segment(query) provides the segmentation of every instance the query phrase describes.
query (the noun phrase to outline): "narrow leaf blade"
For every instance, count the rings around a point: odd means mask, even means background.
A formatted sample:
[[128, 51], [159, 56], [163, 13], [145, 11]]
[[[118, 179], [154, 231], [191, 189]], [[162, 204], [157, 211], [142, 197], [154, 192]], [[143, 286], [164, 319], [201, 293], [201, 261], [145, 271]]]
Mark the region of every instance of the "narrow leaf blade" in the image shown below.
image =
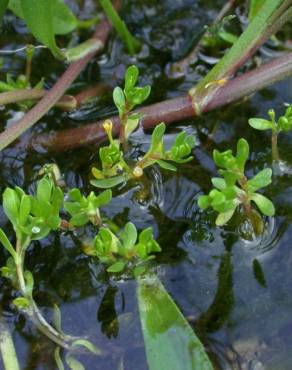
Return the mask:
[[140, 317], [144, 339], [148, 364], [150, 370], [166, 370], [173, 369], [196, 370], [213, 370], [213, 367], [206, 353], [202, 344], [176, 305], [163, 286], [159, 279], [155, 276], [148, 276], [144, 279], [138, 278], [138, 289], [137, 293], [138, 299]]

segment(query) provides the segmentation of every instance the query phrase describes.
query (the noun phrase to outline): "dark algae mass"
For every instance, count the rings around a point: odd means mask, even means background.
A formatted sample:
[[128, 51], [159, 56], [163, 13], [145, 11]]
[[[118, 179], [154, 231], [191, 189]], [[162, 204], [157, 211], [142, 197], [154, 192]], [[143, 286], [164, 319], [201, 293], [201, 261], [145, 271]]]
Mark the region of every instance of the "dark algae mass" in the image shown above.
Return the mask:
[[172, 0], [150, 1], [68, 0], [0, 0], [0, 205], [0, 369], [7, 370], [114, 370], [292, 370], [292, 365], [292, 91], [292, 0], [286, 0]]

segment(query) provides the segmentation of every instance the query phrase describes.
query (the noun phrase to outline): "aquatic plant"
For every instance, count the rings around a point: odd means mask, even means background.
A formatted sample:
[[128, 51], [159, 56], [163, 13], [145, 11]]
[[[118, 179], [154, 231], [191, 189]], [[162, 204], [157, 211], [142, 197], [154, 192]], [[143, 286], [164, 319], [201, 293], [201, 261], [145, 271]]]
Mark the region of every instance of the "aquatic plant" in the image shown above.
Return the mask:
[[25, 268], [25, 259], [27, 250], [32, 241], [44, 239], [50, 232], [60, 229], [62, 225], [62, 220], [60, 216], [60, 212], [63, 206], [64, 194], [60, 187], [56, 186], [50, 178], [44, 177], [38, 183], [35, 195], [28, 195], [19, 187], [6, 189], [3, 194], [3, 208], [6, 215], [12, 224], [15, 232], [16, 241], [14, 247], [2, 229], [0, 229], [0, 242], [9, 253], [10, 255], [5, 266], [0, 269], [3, 276], [11, 280], [16, 289], [20, 292], [19, 296], [13, 300], [14, 305], [28, 316], [42, 333], [58, 345], [56, 355], [58, 357], [59, 346], [68, 350], [66, 357], [66, 362], [75, 361], [73, 354], [78, 347], [85, 347], [90, 351], [99, 355], [100, 350], [85, 338], [76, 337], [65, 334], [61, 328], [61, 318], [59, 310], [57, 306], [55, 308], [55, 326], [53, 326], [44, 318], [33, 297], [34, 282], [33, 273]]
[[138, 77], [138, 68], [134, 66], [130, 66], [127, 70], [125, 77], [125, 87], [123, 91], [119, 86], [115, 88], [113, 94], [113, 98], [119, 112], [121, 127], [119, 139], [114, 139], [113, 136], [114, 123], [110, 120], [106, 120], [103, 124], [104, 129], [108, 137], [109, 145], [99, 148], [99, 154], [102, 169], [92, 168], [92, 173], [96, 180], [91, 180], [91, 184], [97, 187], [104, 188], [110, 188], [131, 179], [136, 179], [142, 176], [144, 169], [155, 164], [167, 170], [176, 171], [176, 167], [169, 162], [180, 164], [188, 162], [194, 158], [191, 155], [195, 142], [194, 136], [188, 135], [183, 131], [177, 136], [173, 145], [169, 150], [165, 150], [164, 139], [164, 135], [166, 128], [165, 124], [161, 123], [155, 127], [152, 134], [150, 147], [143, 157], [138, 159], [126, 158], [128, 147], [128, 141], [132, 132], [136, 129], [143, 115], [139, 113], [130, 113], [135, 106], [140, 104], [147, 99], [150, 93], [150, 86], [140, 87], [135, 87]]
[[210, 207], [219, 213], [216, 220], [216, 225], [221, 226], [225, 224], [230, 220], [238, 206], [242, 205], [247, 216], [253, 224], [255, 231], [263, 229], [257, 225], [260, 219], [256, 210], [251, 204], [256, 203], [257, 208], [263, 215], [272, 216], [276, 213], [273, 203], [266, 197], [257, 191], [269, 185], [272, 181], [272, 170], [268, 168], [263, 169], [252, 178], [248, 179], [245, 174], [245, 168], [246, 162], [249, 156], [249, 143], [244, 139], [240, 139], [237, 144], [237, 152], [235, 157], [230, 149], [222, 153], [214, 149], [213, 156], [214, 161], [219, 168], [219, 172], [223, 177], [221, 178], [215, 177], [211, 179], [214, 189], [211, 190], [208, 195], [201, 195], [198, 199], [199, 206], [203, 209]]
[[152, 228], [150, 227], [141, 231], [138, 236], [137, 229], [133, 223], [129, 222], [125, 225], [124, 229], [117, 234], [113, 233], [109, 228], [102, 227], [97, 235], [94, 239], [91, 247], [86, 247], [86, 253], [96, 257], [104, 264], [108, 265], [107, 272], [120, 273], [127, 269], [133, 273], [136, 278], [147, 271], [147, 263], [155, 257], [152, 253], [160, 252], [161, 248], [154, 238]]
[[285, 114], [279, 117], [278, 121], [276, 121], [276, 116], [275, 112], [272, 108], [268, 113], [270, 117], [270, 120], [259, 118], [252, 118], [248, 121], [250, 126], [257, 130], [263, 131], [272, 130], [272, 159], [275, 161], [279, 161], [280, 159], [278, 147], [278, 137], [279, 133], [284, 132], [289, 132], [292, 128], [292, 104], [286, 110]]
[[[131, 221], [121, 227], [102, 215], [101, 208], [110, 204], [112, 197], [111, 187], [130, 181], [139, 181], [146, 169], [154, 165], [169, 171], [176, 171], [176, 164], [187, 163], [193, 159], [194, 137], [183, 131], [179, 133], [170, 147], [166, 147], [164, 137], [167, 124], [196, 116], [249, 95], [257, 90], [292, 74], [290, 53], [256, 69], [234, 77], [236, 73], [261, 45], [291, 19], [291, 0], [251, 0], [249, 8], [249, 24], [240, 37], [227, 31], [227, 24], [234, 16], [223, 17], [208, 29], [209, 37], [203, 36], [199, 45], [211, 46], [222, 41], [232, 46], [217, 64], [196, 86], [192, 86], [186, 95], [141, 108], [150, 94], [151, 86], [138, 86], [139, 70], [134, 64], [127, 69], [124, 87], [115, 87], [112, 97], [119, 115], [94, 124], [50, 135], [36, 136], [34, 142], [45, 147], [68, 149], [94, 142], [107, 141], [99, 150], [100, 168], [92, 167], [91, 186], [108, 189], [98, 194], [91, 191], [86, 196], [79, 188], [67, 189], [56, 165], [45, 165], [38, 174], [45, 177], [39, 181], [35, 195], [26, 194], [20, 187], [6, 189], [3, 195], [3, 208], [15, 231], [15, 247], [9, 240], [13, 238], [0, 229], [0, 241], [11, 256], [1, 271], [3, 276], [10, 279], [19, 296], [12, 302], [18, 309], [28, 315], [40, 330], [57, 345], [54, 355], [58, 369], [64, 369], [63, 358], [71, 369], [82, 369], [83, 365], [74, 357], [74, 350], [83, 347], [96, 354], [103, 352], [86, 339], [65, 334], [62, 328], [60, 310], [55, 306], [53, 326], [44, 318], [33, 297], [34, 283], [33, 271], [25, 269], [25, 259], [29, 246], [36, 240], [42, 240], [52, 232], [66, 231], [73, 234], [93, 263], [97, 264], [110, 282], [135, 279], [140, 318], [149, 368], [153, 370], [175, 368], [211, 370], [213, 366], [202, 344], [187, 320], [166, 290], [156, 274], [158, 269], [154, 259], [157, 253], [168, 247], [155, 238], [152, 227], [139, 230]], [[29, 110], [22, 119], [6, 129], [0, 136], [0, 149], [4, 148], [32, 126], [54, 106], [61, 106], [65, 109], [75, 109], [79, 104], [76, 96], [64, 95], [92, 57], [103, 50], [111, 30], [111, 24], [100, 14], [86, 21], [79, 21], [63, 0], [46, 1], [42, 0], [3, 0], [0, 5], [0, 21], [7, 7], [24, 21], [33, 36], [58, 59], [58, 63], [67, 62], [71, 64], [50, 91], [45, 90], [42, 78], [36, 85], [31, 84], [33, 46], [26, 46], [27, 56], [25, 74], [16, 76], [7, 75], [6, 82], [0, 82], [0, 104], [18, 103], [21, 109]], [[245, 166], [249, 155], [249, 145], [245, 139], [239, 139], [236, 156], [229, 150], [224, 152], [214, 151], [212, 155], [222, 177], [212, 178], [213, 189], [206, 195], [199, 196], [199, 206], [204, 209], [210, 207], [219, 213], [215, 224], [221, 226], [227, 223], [238, 208], [243, 210], [257, 232], [264, 230], [261, 214], [272, 217], [276, 211], [272, 202], [258, 191], [272, 182], [272, 170], [266, 167], [252, 178], [247, 178]], [[199, 324], [208, 328], [221, 309], [220, 321], [215, 319], [217, 329], [229, 316], [233, 305], [231, 252], [229, 251], [220, 263], [218, 293], [206, 314], [201, 316]], [[131, 33], [118, 13], [120, 1], [100, 0], [100, 4], [132, 55], [143, 46]], [[272, 129], [272, 150], [274, 159], [278, 160], [277, 136], [279, 132], [290, 130], [292, 125], [292, 108], [290, 107], [276, 123], [275, 112], [270, 112], [271, 121], [251, 118], [250, 125], [260, 130]], [[149, 149], [144, 154], [134, 156], [131, 146], [131, 136], [138, 127], [154, 128]], [[98, 24], [96, 30], [89, 39], [77, 45], [74, 38], [68, 43], [66, 37], [60, 42], [57, 35], [67, 35], [76, 29]], [[84, 241], [76, 228], [83, 228], [84, 233], [89, 230], [93, 239]], [[11, 361], [17, 360], [9, 339]], [[255, 269], [259, 271], [260, 263], [254, 263]], [[227, 304], [222, 298], [225, 293], [228, 298]]]

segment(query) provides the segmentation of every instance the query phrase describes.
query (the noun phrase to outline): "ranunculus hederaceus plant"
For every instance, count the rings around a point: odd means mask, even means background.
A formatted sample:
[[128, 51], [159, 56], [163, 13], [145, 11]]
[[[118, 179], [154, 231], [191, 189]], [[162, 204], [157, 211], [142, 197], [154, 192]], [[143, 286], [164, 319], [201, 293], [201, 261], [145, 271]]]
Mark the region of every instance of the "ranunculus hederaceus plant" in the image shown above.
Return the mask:
[[62, 222], [60, 214], [63, 207], [64, 194], [61, 188], [55, 185], [54, 181], [48, 177], [44, 177], [38, 183], [35, 195], [26, 194], [20, 187], [8, 188], [3, 192], [3, 208], [6, 215], [12, 224], [15, 232], [16, 241], [14, 247], [2, 229], [0, 229], [0, 242], [9, 253], [10, 255], [5, 266], [1, 268], [2, 276], [10, 279], [15, 287], [20, 293], [18, 297], [13, 300], [14, 305], [20, 310], [26, 313], [36, 325], [38, 329], [57, 345], [55, 355], [57, 363], [61, 361], [59, 353], [61, 347], [68, 350], [65, 359], [68, 364], [71, 362], [79, 362], [73, 357], [73, 352], [79, 347], [84, 347], [96, 354], [100, 353], [99, 349], [86, 339], [65, 334], [61, 327], [61, 317], [60, 312], [57, 306], [55, 308], [55, 315], [54, 326], [47, 322], [42, 314], [33, 298], [34, 280], [33, 273], [25, 268], [25, 259], [27, 250], [33, 240], [43, 240], [51, 231], [55, 231], [61, 228]]
[[252, 118], [248, 121], [250, 126], [257, 130], [263, 131], [272, 130], [272, 160], [279, 161], [280, 159], [278, 147], [278, 137], [279, 133], [284, 132], [289, 132], [292, 128], [292, 104], [286, 110], [285, 114], [282, 117], [281, 115], [277, 121], [275, 112], [272, 108], [268, 113], [270, 117], [270, 120], [259, 118]]
[[237, 152], [235, 157], [230, 149], [222, 153], [215, 149], [213, 153], [213, 158], [216, 164], [220, 168], [219, 171], [223, 178], [216, 177], [211, 179], [214, 188], [210, 191], [208, 195], [201, 195], [198, 200], [200, 208], [205, 209], [209, 207], [213, 208], [218, 214], [216, 221], [216, 225], [221, 226], [227, 223], [233, 215], [238, 206], [242, 206], [247, 216], [253, 224], [255, 231], [259, 229], [256, 224], [255, 220], [259, 221], [258, 210], [265, 216], [272, 216], [276, 213], [273, 203], [266, 197], [257, 191], [269, 185], [272, 181], [272, 170], [268, 168], [263, 169], [252, 178], [248, 179], [245, 174], [245, 165], [249, 155], [249, 143], [243, 138], [238, 141], [237, 148]]
[[193, 159], [192, 150], [195, 144], [195, 139], [193, 135], [188, 135], [183, 131], [176, 137], [175, 141], [170, 149], [166, 150], [164, 143], [164, 136], [166, 128], [164, 122], [157, 125], [153, 131], [151, 139], [151, 144], [149, 149], [142, 158], [135, 159], [129, 158], [125, 159], [128, 149], [128, 142], [131, 134], [136, 130], [143, 115], [139, 113], [130, 113], [134, 107], [143, 103], [148, 97], [151, 90], [150, 86], [138, 87], [136, 85], [139, 73], [138, 68], [134, 66], [130, 66], [127, 70], [125, 77], [125, 86], [123, 90], [119, 87], [114, 88], [113, 99], [118, 110], [121, 124], [120, 136], [118, 140], [113, 138], [113, 124], [111, 120], [106, 120], [103, 125], [109, 140], [109, 145], [100, 148], [99, 153], [101, 164], [101, 169], [94, 167], [91, 172], [96, 179], [91, 180], [91, 184], [97, 187], [104, 188], [110, 188], [131, 179], [136, 179], [142, 176], [144, 169], [155, 164], [167, 170], [176, 171], [176, 167], [171, 162], [179, 164], [188, 162]]

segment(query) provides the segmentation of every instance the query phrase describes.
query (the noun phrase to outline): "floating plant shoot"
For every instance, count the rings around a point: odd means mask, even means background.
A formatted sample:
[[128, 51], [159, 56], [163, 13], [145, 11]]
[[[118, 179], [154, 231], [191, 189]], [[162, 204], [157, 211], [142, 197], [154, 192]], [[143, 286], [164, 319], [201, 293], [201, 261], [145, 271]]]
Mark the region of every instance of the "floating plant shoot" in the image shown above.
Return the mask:
[[272, 108], [268, 113], [270, 117], [270, 120], [259, 118], [252, 118], [248, 121], [250, 126], [257, 130], [263, 131], [272, 130], [272, 159], [275, 161], [279, 161], [280, 159], [278, 147], [278, 137], [279, 133], [284, 132], [289, 132], [292, 128], [292, 104], [286, 110], [285, 114], [282, 117], [281, 115], [277, 121], [275, 112]]
[[246, 162], [249, 156], [249, 144], [245, 139], [241, 138], [237, 144], [237, 152], [235, 157], [230, 149], [222, 153], [214, 149], [213, 156], [214, 161], [219, 168], [219, 173], [223, 177], [215, 177], [211, 179], [214, 188], [210, 191], [208, 195], [201, 195], [198, 200], [199, 207], [206, 210], [209, 206], [219, 213], [215, 221], [217, 226], [225, 225], [232, 217], [235, 211], [239, 206], [243, 207], [246, 215], [253, 225], [255, 231], [262, 230], [262, 226], [260, 226], [261, 220], [259, 216], [259, 212], [266, 216], [272, 216], [276, 213], [273, 203], [266, 197], [257, 191], [269, 185], [272, 181], [272, 170], [268, 168], [263, 169], [252, 178], [248, 179], [245, 174], [245, 168]]

